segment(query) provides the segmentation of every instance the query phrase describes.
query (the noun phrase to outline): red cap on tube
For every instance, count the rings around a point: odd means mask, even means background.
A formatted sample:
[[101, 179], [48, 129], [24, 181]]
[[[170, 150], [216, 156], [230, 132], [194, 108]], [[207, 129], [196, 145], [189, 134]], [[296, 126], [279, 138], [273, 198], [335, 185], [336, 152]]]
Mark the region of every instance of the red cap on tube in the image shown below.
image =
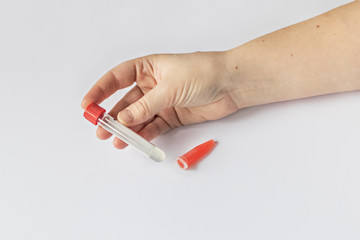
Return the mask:
[[214, 140], [210, 140], [206, 142], [199, 145], [183, 155], [179, 157], [178, 156], [177, 162], [180, 167], [184, 169], [187, 169], [193, 165], [207, 155], [214, 147], [216, 143]]
[[88, 120], [95, 125], [97, 125], [98, 119], [102, 117], [106, 111], [106, 110], [101, 107], [98, 105], [94, 103], [91, 103], [87, 108], [84, 113], [84, 117]]

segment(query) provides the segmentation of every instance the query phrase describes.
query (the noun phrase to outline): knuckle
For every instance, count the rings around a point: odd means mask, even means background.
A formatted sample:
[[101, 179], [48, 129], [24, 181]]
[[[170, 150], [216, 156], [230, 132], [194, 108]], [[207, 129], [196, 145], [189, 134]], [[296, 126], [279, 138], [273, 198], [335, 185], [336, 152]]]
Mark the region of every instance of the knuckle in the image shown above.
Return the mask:
[[141, 115], [149, 115], [151, 112], [150, 106], [149, 105], [146, 101], [142, 100], [140, 100], [136, 102], [134, 106], [135, 110]]
[[147, 130], [147, 138], [148, 140], [152, 140], [153, 139], [161, 134], [161, 129], [159, 125], [154, 121], [153, 124], [151, 124]]
[[159, 121], [154, 121], [153, 130], [155, 134], [153, 135], [157, 136], [161, 134], [162, 133], [162, 129], [161, 125]]

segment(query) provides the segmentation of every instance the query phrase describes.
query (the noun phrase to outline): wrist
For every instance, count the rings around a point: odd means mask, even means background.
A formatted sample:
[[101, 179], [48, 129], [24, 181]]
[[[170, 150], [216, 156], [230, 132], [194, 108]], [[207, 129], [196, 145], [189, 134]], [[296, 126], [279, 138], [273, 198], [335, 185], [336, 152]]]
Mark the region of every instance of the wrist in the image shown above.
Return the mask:
[[254, 49], [250, 44], [245, 44], [233, 49], [226, 51], [226, 64], [229, 78], [228, 81], [229, 82], [227, 92], [236, 105], [238, 109], [282, 100], [284, 89], [279, 88], [280, 83], [276, 82], [272, 72], [264, 66], [261, 60], [261, 54], [256, 47]]
[[227, 67], [231, 81], [228, 90], [230, 96], [239, 108], [269, 103], [296, 99], [339, 92], [360, 90], [359, 71], [359, 45], [355, 43], [360, 33], [359, 28], [359, 23], [351, 19], [358, 19], [359, 13], [356, 1], [325, 14], [274, 32], [251, 41], [227, 52]]

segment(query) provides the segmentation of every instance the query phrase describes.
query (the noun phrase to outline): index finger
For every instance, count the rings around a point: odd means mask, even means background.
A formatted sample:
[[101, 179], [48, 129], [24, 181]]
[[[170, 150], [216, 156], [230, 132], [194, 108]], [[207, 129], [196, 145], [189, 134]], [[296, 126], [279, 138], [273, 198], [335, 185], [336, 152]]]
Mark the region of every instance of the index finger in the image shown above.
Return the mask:
[[85, 110], [89, 104], [95, 102], [93, 103], [99, 104], [103, 101], [109, 97], [118, 90], [132, 85], [136, 80], [136, 63], [135, 59], [120, 64], [112, 69], [100, 78], [91, 88], [85, 96], [82, 101], [81, 106]]

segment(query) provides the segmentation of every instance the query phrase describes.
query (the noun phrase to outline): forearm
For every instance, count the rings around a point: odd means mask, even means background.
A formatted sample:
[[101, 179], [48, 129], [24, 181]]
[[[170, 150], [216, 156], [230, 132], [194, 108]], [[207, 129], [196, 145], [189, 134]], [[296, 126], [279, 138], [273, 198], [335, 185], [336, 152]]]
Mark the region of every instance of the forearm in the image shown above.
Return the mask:
[[229, 94], [239, 108], [268, 103], [308, 97], [312, 96], [360, 89], [360, 1], [355, 1], [309, 20], [293, 25], [251, 41], [227, 52], [227, 65], [232, 84], [229, 88]]

